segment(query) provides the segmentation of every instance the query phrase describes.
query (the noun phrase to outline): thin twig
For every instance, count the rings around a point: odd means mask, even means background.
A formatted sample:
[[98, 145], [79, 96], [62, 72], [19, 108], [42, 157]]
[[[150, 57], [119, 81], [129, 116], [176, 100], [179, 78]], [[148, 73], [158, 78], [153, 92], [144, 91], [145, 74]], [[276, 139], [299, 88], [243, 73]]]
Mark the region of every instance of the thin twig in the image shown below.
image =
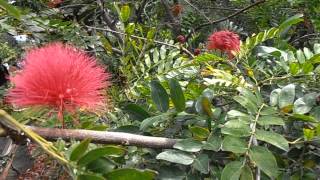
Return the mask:
[[[123, 32], [113, 31], [115, 30], [105, 28], [101, 28], [90, 26], [88, 26], [86, 25], [87, 28], [90, 28], [99, 30], [106, 31], [119, 34], [132, 37], [133, 38], [134, 38], [146, 41], [150, 41], [151, 40], [143, 37], [142, 37], [134, 35], [129, 35]], [[161, 41], [156, 40], [152, 40], [153, 43], [154, 41], [154, 43], [163, 45], [171, 47], [178, 49], [180, 49], [192, 58], [194, 58], [194, 55], [187, 49], [181, 46], [169, 44]]]
[[197, 31], [206, 26], [207, 26], [219, 23], [227, 20], [242, 13], [243, 12], [244, 12], [249, 9], [258, 5], [265, 2], [267, 0], [262, 0], [258, 1], [243, 8], [238, 11], [237, 11], [232, 14], [228, 16], [217, 20], [211, 21], [210, 22], [201, 24], [193, 30], [193, 32], [191, 31], [187, 36], [187, 40], [191, 35], [192, 33]]
[[[102, 12], [102, 17], [104, 21], [110, 29], [115, 30], [113, 31], [118, 31], [118, 29], [112, 21], [112, 19], [109, 14], [108, 11], [105, 10], [103, 1], [102, 0], [98, 0], [97, 2]], [[114, 33], [114, 34], [122, 45], [123, 41], [123, 40], [121, 36], [119, 35], [121, 34]]]
[[200, 10], [194, 5], [187, 0], [184, 0], [186, 3], [197, 11], [205, 18], [210, 22], [211, 22], [211, 19], [208, 17], [206, 15], [203, 11]]

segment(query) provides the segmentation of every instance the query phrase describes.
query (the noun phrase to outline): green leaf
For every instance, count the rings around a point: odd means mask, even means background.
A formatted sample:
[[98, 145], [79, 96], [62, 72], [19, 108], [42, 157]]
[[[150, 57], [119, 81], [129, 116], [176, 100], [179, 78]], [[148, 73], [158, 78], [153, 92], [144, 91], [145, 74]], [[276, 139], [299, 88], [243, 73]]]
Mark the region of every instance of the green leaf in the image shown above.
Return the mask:
[[270, 104], [271, 106], [275, 106], [279, 103], [278, 99], [279, 101], [279, 95], [281, 91], [281, 89], [275, 89], [271, 92], [270, 97]]
[[226, 136], [223, 141], [223, 150], [225, 151], [229, 151], [235, 153], [245, 153], [247, 150], [247, 144], [245, 140], [240, 138], [230, 136]]
[[279, 27], [280, 31], [281, 31], [293, 25], [303, 21], [303, 14], [297, 14], [289, 18], [282, 23], [281, 24]]
[[302, 65], [302, 69], [303, 73], [307, 74], [312, 72], [314, 69], [314, 67], [311, 63], [307, 62]]
[[14, 6], [9, 4], [4, 0], [0, 0], [0, 7], [6, 10], [10, 15], [19, 20], [20, 20], [21, 14], [20, 10], [19, 10]]
[[293, 111], [298, 114], [305, 114], [309, 112], [316, 104], [317, 93], [309, 93], [300, 98], [295, 101]]
[[148, 68], [151, 68], [152, 65], [151, 60], [149, 54], [145, 54], [144, 61], [145, 59], [145, 63]]
[[91, 174], [85, 173], [87, 174], [82, 174], [77, 177], [78, 180], [104, 180], [106, 179], [101, 176], [95, 174]]
[[201, 63], [199, 62], [204, 62], [217, 61], [221, 61], [224, 59], [220, 57], [213, 54], [206, 53], [202, 53], [204, 54], [201, 54], [195, 57], [194, 60], [195, 61]]
[[286, 107], [293, 104], [295, 97], [295, 86], [294, 84], [290, 84], [282, 88], [280, 93], [279, 96], [279, 107], [282, 108]]
[[222, 133], [224, 134], [231, 135], [237, 137], [246, 137], [250, 135], [251, 134], [251, 130], [249, 126], [246, 124], [240, 121], [236, 120], [231, 120], [227, 122], [226, 122], [221, 130]]
[[287, 151], [289, 150], [289, 146], [288, 142], [282, 135], [272, 132], [256, 129], [256, 131], [255, 135], [257, 139], [271, 144], [285, 151]]
[[157, 178], [160, 180], [185, 180], [186, 176], [186, 172], [181, 170], [180, 168], [176, 168], [178, 167], [174, 165], [176, 164], [170, 164], [172, 165], [161, 166], [159, 172], [159, 176]]
[[281, 118], [277, 116], [272, 116], [273, 115], [269, 116], [260, 116], [257, 122], [258, 124], [262, 126], [271, 125], [281, 125], [281, 126], [285, 125], [285, 124], [282, 118]]
[[260, 115], [273, 115], [278, 114], [278, 111], [273, 107], [266, 107], [266, 106], [261, 110]]
[[157, 116], [150, 117], [146, 119], [143, 120], [140, 125], [140, 130], [146, 131], [149, 128], [159, 126], [157, 125], [163, 122], [169, 121], [171, 118], [172, 120], [172, 118], [175, 113], [171, 112], [166, 112], [168, 113], [163, 113]]
[[308, 122], [312, 122], [316, 123], [317, 122], [314, 117], [306, 115], [300, 114], [294, 114], [290, 117], [288, 118], [291, 120]]
[[80, 158], [78, 162], [76, 163], [80, 166], [84, 166], [96, 160], [101, 157], [108, 156], [113, 156], [117, 157], [122, 156], [125, 154], [125, 149], [122, 148], [117, 146], [108, 145], [103, 147], [94, 149], [90, 151]]
[[244, 117], [250, 116], [248, 114], [235, 110], [230, 110], [229, 112], [228, 110], [227, 116], [228, 114], [228, 118]]
[[134, 120], [138, 120], [141, 121], [149, 117], [150, 117], [149, 113], [143, 109], [143, 108], [138, 105], [134, 104], [129, 104], [125, 106], [123, 110], [129, 113], [132, 117], [130, 117]]
[[258, 146], [254, 146], [249, 152], [250, 159], [266, 174], [271, 178], [276, 178], [278, 174], [278, 168], [276, 160], [273, 154], [265, 147]]
[[305, 57], [303, 52], [300, 48], [296, 53], [298, 62], [301, 64], [305, 63], [306, 58]]
[[193, 166], [194, 168], [204, 174], [208, 174], [209, 172], [209, 158], [207, 154], [200, 154], [194, 161]]
[[150, 82], [151, 86], [151, 96], [153, 101], [156, 105], [157, 109], [162, 112], [166, 112], [169, 108], [169, 97], [166, 91], [163, 87], [158, 81], [154, 80]]
[[189, 129], [195, 137], [200, 139], [204, 139], [208, 137], [210, 133], [208, 129], [206, 128], [201, 127], [197, 126], [193, 126], [189, 127]]
[[156, 159], [168, 161], [174, 163], [186, 165], [189, 165], [193, 163], [195, 158], [192, 154], [189, 154], [185, 152], [176, 150], [167, 150], [161, 153], [156, 156]]
[[315, 134], [315, 130], [306, 128], [303, 128], [304, 139], [307, 141], [309, 141], [313, 139]]
[[211, 133], [206, 142], [203, 146], [203, 149], [209, 150], [216, 151], [216, 152], [220, 150], [222, 142], [222, 141], [221, 137], [212, 133]]
[[258, 108], [256, 104], [245, 97], [243, 96], [236, 96], [235, 95], [234, 100], [237, 102], [245, 108], [250, 112], [253, 114], [255, 114], [258, 110]]
[[299, 63], [294, 63], [296, 62], [292, 63], [289, 65], [290, 70], [289, 68], [291, 74], [294, 75], [298, 74], [300, 69], [300, 67]]
[[192, 152], [196, 152], [200, 151], [203, 145], [202, 143], [193, 139], [186, 139], [182, 140], [179, 140], [174, 146], [175, 149], [178, 149], [183, 151]]
[[185, 98], [181, 87], [179, 83], [176, 79], [173, 78], [169, 80], [170, 93], [172, 101], [175, 107], [178, 112], [181, 112], [185, 110]]
[[79, 159], [86, 151], [91, 141], [91, 139], [86, 139], [84, 140], [76, 146], [74, 150], [72, 151], [70, 155], [70, 159], [71, 161], [75, 161]]
[[155, 179], [157, 174], [155, 171], [146, 169], [144, 170], [135, 169], [131, 168], [124, 168], [122, 169], [118, 169], [108, 173], [105, 175], [104, 175], [106, 179], [111, 180], [153, 180]]
[[306, 58], [307, 59], [308, 59], [312, 58], [314, 54], [313, 54], [309, 48], [304, 47], [303, 50], [304, 54]]
[[122, 22], [127, 22], [129, 19], [131, 14], [130, 7], [127, 5], [123, 5], [125, 6], [122, 6], [120, 11], [120, 15]]
[[103, 158], [100, 158], [90, 163], [86, 166], [86, 169], [90, 170], [92, 172], [104, 174], [109, 172], [113, 170], [116, 166], [116, 164], [110, 160], [106, 158], [102, 157]]
[[221, 180], [239, 180], [240, 174], [241, 176], [242, 162], [237, 161], [233, 161], [233, 162], [228, 163], [224, 168], [221, 175]]
[[253, 180], [253, 175], [252, 171], [249, 166], [245, 165], [242, 169], [240, 177], [240, 180]]
[[256, 105], [259, 106], [262, 104], [258, 103], [258, 100], [256, 96], [249, 90], [245, 88], [239, 87], [237, 89], [239, 93], [249, 100]]

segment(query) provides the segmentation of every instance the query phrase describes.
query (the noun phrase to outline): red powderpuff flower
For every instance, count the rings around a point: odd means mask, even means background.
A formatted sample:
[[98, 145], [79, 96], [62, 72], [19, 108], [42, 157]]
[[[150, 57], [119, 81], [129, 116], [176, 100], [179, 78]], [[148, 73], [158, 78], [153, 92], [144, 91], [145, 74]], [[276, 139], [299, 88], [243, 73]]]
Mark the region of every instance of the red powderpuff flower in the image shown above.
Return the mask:
[[230, 59], [234, 57], [234, 53], [240, 50], [240, 40], [239, 36], [235, 33], [227, 30], [224, 31], [222, 31], [214, 32], [208, 39], [208, 44], [207, 49], [210, 50], [218, 49], [219, 50], [227, 53]]
[[26, 56], [24, 62], [24, 66], [21, 72], [10, 78], [11, 82], [14, 84], [14, 88], [10, 89], [7, 98], [8, 102], [19, 107], [36, 106], [49, 106], [58, 110], [58, 117], [62, 122], [63, 126], [63, 112], [66, 111], [72, 112], [77, 108], [85, 108], [93, 110], [94, 109], [103, 107], [104, 102], [103, 90], [109, 86], [108, 78], [109, 76], [102, 67], [98, 66], [94, 58], [89, 56], [82, 51], [72, 46], [59, 43], [52, 43], [40, 48], [37, 48], [29, 51]]

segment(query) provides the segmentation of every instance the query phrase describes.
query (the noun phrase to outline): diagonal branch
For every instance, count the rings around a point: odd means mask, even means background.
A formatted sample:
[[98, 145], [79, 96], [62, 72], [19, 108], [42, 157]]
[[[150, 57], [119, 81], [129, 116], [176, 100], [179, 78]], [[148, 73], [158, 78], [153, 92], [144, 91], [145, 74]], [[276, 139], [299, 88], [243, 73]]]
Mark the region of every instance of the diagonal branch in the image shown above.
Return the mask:
[[197, 31], [204, 27], [215, 24], [222, 22], [227, 20], [244, 12], [249, 9], [265, 2], [267, 1], [265, 0], [260, 0], [241, 9], [226, 17], [216, 20], [201, 24], [194, 29], [192, 33], [191, 31], [187, 36], [187, 38], [189, 38], [193, 32]]
[[[112, 22], [112, 18], [111, 18], [109, 13], [108, 12], [104, 7], [104, 5], [103, 0], [97, 0], [98, 5], [99, 5], [102, 12], [102, 18], [109, 28], [115, 31], [119, 31], [115, 24]], [[123, 41], [123, 40], [120, 34], [113, 33], [116, 38], [117, 36], [117, 38], [122, 45]]]

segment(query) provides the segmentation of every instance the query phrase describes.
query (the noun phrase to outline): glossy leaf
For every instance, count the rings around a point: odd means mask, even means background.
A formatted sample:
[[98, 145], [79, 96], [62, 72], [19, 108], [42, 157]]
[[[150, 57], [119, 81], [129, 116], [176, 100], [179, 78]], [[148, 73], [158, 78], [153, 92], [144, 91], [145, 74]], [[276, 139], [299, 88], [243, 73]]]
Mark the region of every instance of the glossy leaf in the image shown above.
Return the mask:
[[279, 107], [282, 108], [286, 107], [293, 104], [295, 97], [295, 86], [294, 84], [290, 84], [282, 88], [280, 93], [279, 96]]
[[126, 22], [128, 21], [131, 14], [130, 7], [127, 5], [123, 5], [125, 6], [122, 6], [120, 11], [120, 15], [122, 22]]
[[293, 109], [294, 113], [301, 114], [305, 114], [309, 112], [316, 104], [317, 93], [309, 93], [298, 99], [294, 102], [294, 107]]
[[225, 122], [223, 129], [222, 127], [221, 132], [224, 134], [231, 135], [237, 137], [245, 137], [250, 135], [251, 130], [249, 126], [240, 121], [236, 120], [231, 120], [226, 123]]
[[157, 116], [150, 117], [146, 119], [143, 120], [140, 125], [140, 130], [146, 131], [149, 128], [158, 126], [160, 123], [165, 122], [170, 120], [174, 114], [170, 112], [166, 112], [168, 113], [164, 113]]
[[221, 175], [221, 180], [239, 180], [240, 174], [241, 176], [242, 162], [237, 161], [233, 161], [233, 162], [228, 163], [224, 168]]
[[90, 151], [80, 158], [77, 163], [79, 166], [83, 166], [88, 164], [96, 160], [101, 157], [106, 156], [112, 156], [117, 157], [121, 156], [125, 154], [125, 150], [122, 148], [121, 147], [108, 145], [109, 146], [106, 146], [94, 149]]
[[8, 4], [8, 2], [4, 0], [0, 0], [0, 7], [1, 7], [7, 11], [10, 15], [19, 20], [20, 20], [21, 14], [20, 10], [18, 10], [15, 6]]
[[155, 171], [146, 169], [144, 170], [135, 169], [131, 168], [124, 168], [122, 169], [118, 169], [108, 173], [107, 174], [103, 176], [105, 177], [109, 180], [143, 180], [154, 180], [157, 174]]
[[174, 105], [177, 111], [180, 112], [185, 110], [185, 98], [181, 87], [178, 81], [177, 80], [172, 78], [172, 79], [169, 80], [170, 92], [171, 98]]
[[150, 86], [151, 84], [151, 95], [152, 99], [156, 106], [158, 110], [162, 112], [166, 112], [169, 108], [169, 97], [166, 91], [163, 87], [158, 81], [154, 80], [155, 81], [151, 81]]
[[240, 180], [253, 180], [253, 175], [252, 171], [249, 166], [245, 165], [242, 169], [240, 177]]
[[288, 151], [289, 149], [289, 145], [287, 140], [281, 135], [274, 132], [272, 132], [256, 129], [255, 135], [257, 139], [271, 144], [285, 151]]
[[193, 166], [194, 168], [204, 174], [208, 174], [209, 172], [209, 156], [206, 154], [200, 154], [194, 161]]
[[74, 148], [70, 155], [70, 159], [71, 161], [75, 161], [79, 159], [86, 151], [87, 150], [89, 145], [91, 141], [91, 139], [85, 139]]
[[278, 174], [278, 168], [276, 160], [273, 154], [265, 147], [258, 146], [254, 146], [249, 152], [250, 159], [266, 174], [271, 178], [276, 178]]
[[99, 175], [95, 174], [91, 174], [85, 173], [87, 174], [83, 174], [79, 175], [77, 179], [80, 180], [105, 180], [105, 178]]
[[140, 106], [135, 104], [129, 104], [124, 107], [124, 110], [130, 114], [134, 120], [139, 120], [141, 121], [149, 117], [150, 117], [149, 113]]
[[203, 145], [202, 143], [193, 139], [185, 139], [183, 140], [179, 140], [174, 146], [175, 149], [178, 149], [183, 151], [192, 152], [197, 152], [201, 150]]
[[205, 128], [197, 126], [191, 126], [193, 127], [189, 127], [189, 129], [196, 138], [203, 139], [207, 138], [209, 136], [210, 132], [207, 128]]
[[116, 166], [116, 164], [110, 160], [106, 158], [102, 157], [103, 158], [100, 158], [90, 163], [86, 166], [86, 169], [90, 170], [92, 172], [103, 174], [107, 173], [113, 170]]
[[281, 118], [277, 116], [272, 116], [273, 115], [269, 116], [260, 116], [257, 123], [260, 125], [264, 126], [267, 125], [285, 125], [285, 124], [282, 118]]
[[193, 155], [182, 151], [176, 150], [167, 150], [161, 153], [156, 156], [156, 159], [168, 161], [174, 163], [186, 165], [189, 165], [193, 163], [195, 158]]
[[222, 146], [224, 151], [229, 151], [235, 153], [245, 153], [247, 150], [247, 142], [243, 139], [235, 137], [230, 136], [226, 136], [223, 141], [223, 146]]

